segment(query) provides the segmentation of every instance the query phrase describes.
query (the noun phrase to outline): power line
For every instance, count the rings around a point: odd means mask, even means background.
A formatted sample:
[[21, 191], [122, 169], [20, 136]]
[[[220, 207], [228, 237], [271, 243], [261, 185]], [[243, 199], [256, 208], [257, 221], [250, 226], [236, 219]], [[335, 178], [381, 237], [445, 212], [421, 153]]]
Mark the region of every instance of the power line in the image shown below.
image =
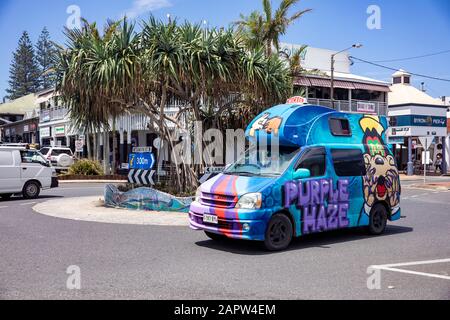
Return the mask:
[[[394, 68], [386, 66], [373, 62], [369, 61], [354, 57], [355, 56], [350, 56], [351, 59], [353, 59], [369, 64], [379, 67], [394, 71], [397, 71], [401, 68]], [[413, 75], [424, 78], [441, 81], [450, 82], [450, 79], [446, 79], [420, 74], [407, 71], [409, 73], [412, 75]]]
[[441, 51], [433, 53], [416, 56], [409, 57], [405, 58], [401, 58], [388, 60], [383, 60], [373, 61], [371, 62], [378, 63], [395, 62], [411, 60], [417, 59], [434, 56], [447, 53], [450, 53], [450, 50], [443, 50], [445, 51]]

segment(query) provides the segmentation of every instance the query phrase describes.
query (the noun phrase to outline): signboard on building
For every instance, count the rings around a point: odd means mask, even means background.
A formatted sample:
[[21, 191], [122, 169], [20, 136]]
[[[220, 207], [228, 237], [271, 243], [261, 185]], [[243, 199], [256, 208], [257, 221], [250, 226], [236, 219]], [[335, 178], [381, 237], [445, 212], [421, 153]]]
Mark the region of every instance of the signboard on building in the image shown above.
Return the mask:
[[40, 113], [40, 118], [41, 122], [49, 122], [50, 120], [50, 114], [49, 110], [42, 110]]
[[29, 129], [29, 125], [24, 125], [23, 130], [25, 132], [29, 132], [30, 130]]
[[375, 114], [376, 112], [376, 105], [375, 103], [367, 102], [362, 102], [358, 101], [357, 104], [357, 112], [366, 113], [371, 113]]
[[42, 127], [44, 128], [40, 128], [40, 137], [44, 138], [49, 137], [51, 136], [50, 127]]
[[54, 128], [55, 132], [55, 136], [65, 136], [65, 126], [59, 126]]

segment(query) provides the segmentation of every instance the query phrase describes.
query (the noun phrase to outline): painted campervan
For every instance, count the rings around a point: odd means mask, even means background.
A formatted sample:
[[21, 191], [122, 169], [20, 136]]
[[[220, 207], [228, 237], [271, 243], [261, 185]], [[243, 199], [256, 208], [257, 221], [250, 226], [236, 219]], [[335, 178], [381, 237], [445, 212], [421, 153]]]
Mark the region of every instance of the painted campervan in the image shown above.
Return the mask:
[[[379, 235], [384, 232], [388, 220], [393, 221], [400, 218], [400, 181], [394, 158], [386, 139], [387, 119], [381, 116], [338, 112], [330, 108], [305, 104], [284, 104], [273, 107], [255, 118], [246, 130], [246, 136], [257, 151], [248, 150], [243, 158], [230, 166], [221, 174], [201, 185], [189, 212], [191, 228], [205, 231], [210, 238], [217, 240], [225, 237], [232, 238], [263, 241], [268, 250], [281, 250], [286, 248], [294, 237], [342, 228], [366, 226], [371, 234]], [[278, 149], [273, 147], [275, 138], [279, 145]]]

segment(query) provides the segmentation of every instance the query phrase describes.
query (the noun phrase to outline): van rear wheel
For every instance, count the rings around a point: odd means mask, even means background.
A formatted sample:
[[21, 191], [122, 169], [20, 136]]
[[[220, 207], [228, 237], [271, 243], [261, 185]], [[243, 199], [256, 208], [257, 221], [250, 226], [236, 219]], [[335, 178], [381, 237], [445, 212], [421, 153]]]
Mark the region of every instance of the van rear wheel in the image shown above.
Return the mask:
[[388, 214], [386, 208], [381, 204], [376, 204], [372, 209], [370, 214], [368, 230], [371, 235], [379, 235], [383, 234], [386, 228], [387, 222], [387, 218]]
[[26, 199], [35, 199], [39, 196], [40, 192], [40, 184], [35, 181], [30, 181], [26, 183], [23, 189], [23, 197]]
[[268, 224], [265, 236], [264, 244], [267, 250], [272, 251], [278, 251], [283, 250], [287, 248], [291, 242], [293, 237], [293, 226], [290, 220], [286, 215], [282, 214], [275, 214], [271, 219]]

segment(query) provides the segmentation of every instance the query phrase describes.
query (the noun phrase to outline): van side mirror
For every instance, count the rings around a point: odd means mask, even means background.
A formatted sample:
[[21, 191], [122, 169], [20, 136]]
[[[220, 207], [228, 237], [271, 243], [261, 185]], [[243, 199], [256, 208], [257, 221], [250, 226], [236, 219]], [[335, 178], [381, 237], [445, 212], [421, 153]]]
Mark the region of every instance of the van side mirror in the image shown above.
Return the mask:
[[294, 172], [293, 177], [294, 180], [303, 179], [311, 177], [311, 173], [309, 169], [301, 168], [299, 169], [298, 169]]

